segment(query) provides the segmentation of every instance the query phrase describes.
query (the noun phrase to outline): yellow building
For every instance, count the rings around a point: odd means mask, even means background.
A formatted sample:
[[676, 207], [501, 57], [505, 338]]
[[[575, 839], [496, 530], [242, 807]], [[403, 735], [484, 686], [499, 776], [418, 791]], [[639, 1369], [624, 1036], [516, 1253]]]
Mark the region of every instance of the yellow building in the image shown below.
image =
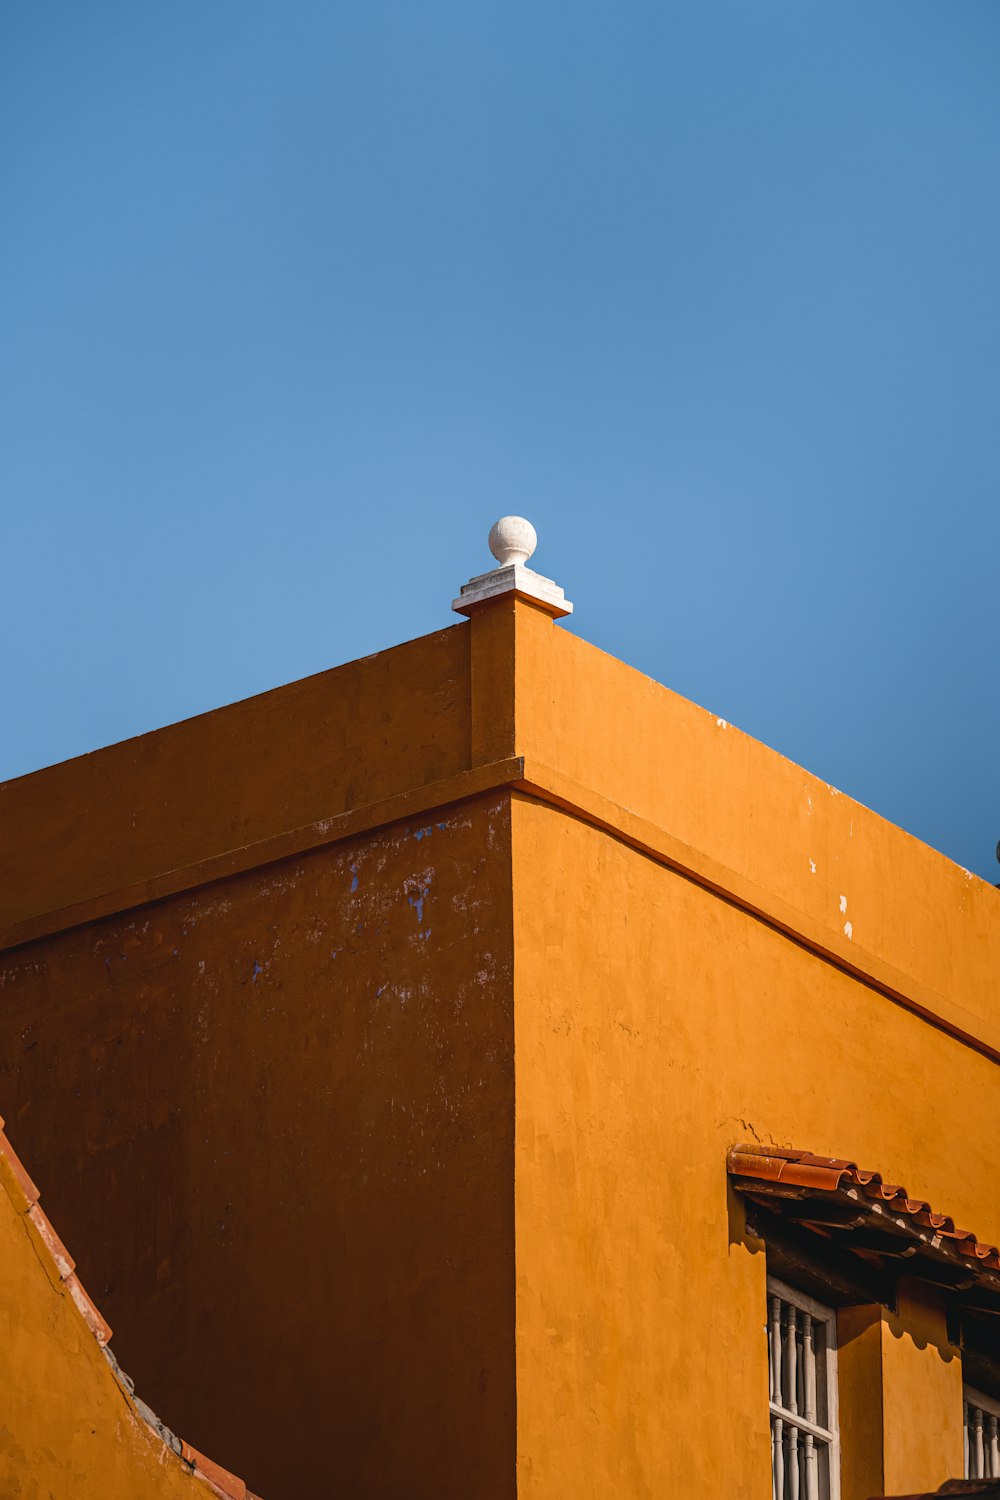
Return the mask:
[[[0, 1111], [139, 1393], [166, 1425], [164, 1439], [89, 1345], [60, 1262], [34, 1254], [39, 1229], [11, 1174], [1, 1297], [0, 1494], [142, 1497], [202, 1484], [194, 1448], [170, 1452], [175, 1430], [269, 1500], [337, 1496], [422, 1500], [864, 1497], [919, 1490], [996, 1463], [1000, 1383], [1000, 1213], [992, 1129], [1000, 1098], [1000, 893], [744, 734], [563, 630], [564, 599], [517, 558], [514, 528], [499, 570], [472, 583], [457, 603], [469, 619], [422, 640], [1, 786]], [[243, 1494], [242, 1482], [199, 1461], [222, 1494]], [[159, 1470], [141, 1468], [150, 1442], [163, 1449]]]

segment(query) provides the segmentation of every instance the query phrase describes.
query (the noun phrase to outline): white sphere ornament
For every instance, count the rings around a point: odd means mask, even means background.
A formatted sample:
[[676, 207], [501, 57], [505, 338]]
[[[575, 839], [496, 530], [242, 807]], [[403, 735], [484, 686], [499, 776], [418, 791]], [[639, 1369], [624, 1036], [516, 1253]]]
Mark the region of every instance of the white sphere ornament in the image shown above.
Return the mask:
[[489, 533], [489, 547], [499, 565], [490, 571], [477, 575], [461, 586], [459, 597], [453, 601], [452, 608], [458, 613], [471, 617], [481, 608], [507, 596], [526, 601], [540, 609], [554, 620], [572, 614], [573, 606], [560, 586], [525, 565], [532, 556], [537, 546], [537, 534], [530, 522], [519, 516], [504, 516], [495, 523]]
[[537, 535], [534, 528], [528, 520], [517, 516], [505, 516], [498, 520], [490, 530], [488, 541], [490, 549], [500, 567], [525, 564], [537, 548]]

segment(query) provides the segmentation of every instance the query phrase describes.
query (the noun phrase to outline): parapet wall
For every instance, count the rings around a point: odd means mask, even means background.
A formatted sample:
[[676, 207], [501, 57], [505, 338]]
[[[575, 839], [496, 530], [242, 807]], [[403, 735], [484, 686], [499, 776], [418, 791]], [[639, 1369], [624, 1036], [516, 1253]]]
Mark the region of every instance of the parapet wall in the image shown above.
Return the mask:
[[824, 943], [832, 956], [912, 990], [916, 1009], [945, 1013], [956, 1029], [979, 1037], [1000, 1056], [1000, 1011], [995, 980], [1000, 970], [1000, 891], [741, 731], [546, 620], [524, 611], [517, 628], [517, 753], [524, 757], [528, 779], [551, 780], [565, 800], [611, 804], [655, 841], [656, 829], [666, 835], [673, 853], [690, 852], [720, 889], [774, 914], [778, 926]]
[[466, 769], [469, 763], [468, 630], [457, 626], [247, 700], [0, 785], [0, 939], [20, 940], [19, 926], [52, 914], [54, 928], [60, 911], [121, 892], [121, 905], [147, 898], [157, 880], [309, 824], [371, 804]]

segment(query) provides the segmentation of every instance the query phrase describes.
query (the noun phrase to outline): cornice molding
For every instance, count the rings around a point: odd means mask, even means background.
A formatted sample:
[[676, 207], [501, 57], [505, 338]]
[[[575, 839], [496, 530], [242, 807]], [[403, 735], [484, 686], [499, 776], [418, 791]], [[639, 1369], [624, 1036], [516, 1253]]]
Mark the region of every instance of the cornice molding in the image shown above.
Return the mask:
[[360, 834], [501, 789], [544, 803], [584, 822], [749, 915], [793, 943], [994, 1062], [1000, 1063], [1000, 1030], [843, 935], [654, 824], [537, 761], [513, 755], [367, 805], [272, 836], [192, 864], [164, 871], [122, 888], [98, 894], [67, 907], [35, 915], [0, 931], [0, 950], [9, 949], [223, 879], [352, 838]]

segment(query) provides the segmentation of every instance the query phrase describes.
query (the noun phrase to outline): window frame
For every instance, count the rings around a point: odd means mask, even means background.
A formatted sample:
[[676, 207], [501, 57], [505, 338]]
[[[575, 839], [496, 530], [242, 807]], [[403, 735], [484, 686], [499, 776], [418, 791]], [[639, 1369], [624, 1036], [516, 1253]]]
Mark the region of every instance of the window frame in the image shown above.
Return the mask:
[[963, 1401], [963, 1440], [964, 1476], [968, 1478], [991, 1477], [1000, 1477], [1000, 1433], [998, 1433], [998, 1449], [995, 1456], [998, 1461], [994, 1464], [996, 1475], [988, 1475], [984, 1462], [982, 1475], [972, 1475], [970, 1462], [972, 1449], [971, 1436], [972, 1431], [968, 1418], [968, 1409], [972, 1406], [984, 1413], [997, 1419], [1000, 1429], [1000, 1400], [963, 1381], [962, 1397]]
[[[809, 1433], [827, 1449], [829, 1472], [829, 1500], [840, 1500], [841, 1484], [841, 1444], [840, 1440], [836, 1309], [820, 1302], [776, 1276], [768, 1273], [766, 1279], [766, 1314], [765, 1327], [768, 1351], [768, 1366], [770, 1375], [772, 1352], [771, 1298], [776, 1297], [800, 1311], [809, 1314], [814, 1324], [821, 1323], [824, 1328], [824, 1351], [822, 1356], [825, 1390], [827, 1428], [809, 1420], [774, 1401], [769, 1387], [769, 1430], [773, 1432], [771, 1420], [777, 1418], [786, 1426], [792, 1425], [801, 1433]], [[772, 1436], [772, 1484], [774, 1472], [773, 1441]]]

